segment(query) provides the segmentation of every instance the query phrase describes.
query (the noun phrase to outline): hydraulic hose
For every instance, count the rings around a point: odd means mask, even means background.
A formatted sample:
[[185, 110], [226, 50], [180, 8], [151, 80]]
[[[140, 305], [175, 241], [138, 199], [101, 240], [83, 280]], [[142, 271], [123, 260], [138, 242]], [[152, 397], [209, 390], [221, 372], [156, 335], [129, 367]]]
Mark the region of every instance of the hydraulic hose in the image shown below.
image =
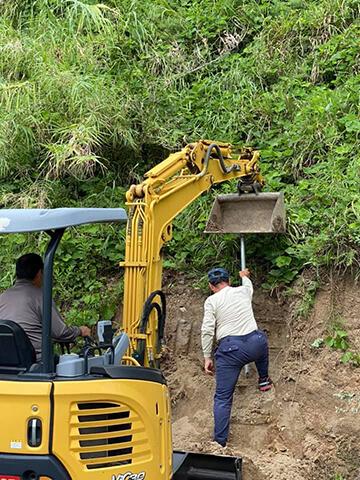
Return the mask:
[[200, 173], [199, 173], [198, 177], [201, 177], [205, 175], [208, 169], [208, 167], [212, 150], [216, 149], [215, 150], [217, 154], [220, 165], [223, 173], [226, 174], [230, 173], [233, 171], [238, 171], [240, 168], [240, 166], [236, 164], [232, 165], [229, 167], [226, 166], [224, 159], [222, 155], [220, 147], [217, 144], [213, 143], [208, 148], [205, 156], [204, 163], [204, 167]]
[[[140, 322], [140, 333], [145, 334], [147, 329], [149, 318], [153, 310], [155, 310], [157, 314], [158, 330], [158, 339], [160, 343], [164, 337], [165, 322], [166, 318], [166, 298], [164, 293], [160, 290], [156, 290], [150, 294], [145, 302]], [[145, 353], [146, 341], [142, 338], [139, 342], [139, 347], [137, 353], [137, 359], [143, 366], [145, 358]], [[154, 300], [155, 296], [160, 296], [160, 303]], [[150, 360], [151, 366], [155, 366], [153, 360]]]

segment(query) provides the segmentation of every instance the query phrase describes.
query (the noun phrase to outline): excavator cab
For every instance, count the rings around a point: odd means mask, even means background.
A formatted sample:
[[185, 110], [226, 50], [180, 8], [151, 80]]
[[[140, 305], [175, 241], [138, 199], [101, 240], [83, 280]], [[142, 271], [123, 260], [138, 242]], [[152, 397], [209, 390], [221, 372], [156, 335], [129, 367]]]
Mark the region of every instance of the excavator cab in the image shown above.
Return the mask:
[[218, 462], [211, 456], [172, 451], [170, 400], [166, 381], [160, 370], [140, 366], [122, 365], [122, 359], [129, 346], [129, 337], [123, 332], [112, 338], [107, 335], [108, 325], [103, 323], [98, 331], [99, 341], [91, 340], [84, 348], [82, 354], [73, 353], [60, 355], [59, 362], [55, 366], [51, 336], [51, 315], [54, 255], [66, 228], [90, 223], [107, 222], [126, 223], [127, 215], [123, 209], [48, 209], [0, 210], [0, 234], [8, 234], [46, 231], [50, 239], [44, 256], [42, 328], [42, 360], [36, 364], [35, 352], [24, 330], [14, 321], [0, 318], [0, 480], [186, 480], [194, 479], [212, 480], [216, 478], [230, 480], [241, 480], [241, 464], [239, 459], [224, 456]]
[[44, 256], [43, 298], [42, 358], [40, 363], [35, 362], [34, 350], [24, 331], [14, 322], [2, 318], [0, 323], [0, 478], [10, 480], [67, 480], [132, 479], [151, 478], [170, 480], [172, 473], [172, 454], [169, 394], [164, 377], [159, 370], [120, 364], [121, 360], [129, 345], [126, 333], [119, 334], [109, 343], [101, 341], [87, 345], [81, 355], [76, 353], [60, 355], [59, 363], [55, 366], [51, 336], [51, 315], [54, 257], [62, 236], [66, 228], [90, 223], [105, 222], [125, 223], [127, 219], [126, 211], [120, 209], [105, 209], [1, 210], [0, 217], [1, 234], [35, 232], [46, 231], [49, 235], [49, 243]]

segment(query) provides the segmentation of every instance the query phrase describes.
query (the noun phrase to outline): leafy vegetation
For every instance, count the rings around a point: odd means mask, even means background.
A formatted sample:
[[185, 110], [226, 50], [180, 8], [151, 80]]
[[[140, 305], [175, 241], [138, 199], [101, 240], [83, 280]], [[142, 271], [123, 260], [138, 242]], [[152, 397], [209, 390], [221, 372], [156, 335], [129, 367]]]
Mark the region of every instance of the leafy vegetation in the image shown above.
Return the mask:
[[332, 335], [329, 335], [325, 340], [325, 344], [331, 348], [340, 350], [345, 351], [349, 348], [348, 335], [347, 331], [335, 325]]
[[[243, 0], [160, 0], [137, 2], [133, 0], [105, 0], [101, 3], [91, 0], [14, 0], [0, 4], [0, 197], [2, 207], [121, 206], [128, 183], [138, 181], [146, 170], [183, 144], [204, 137], [259, 147], [262, 151], [262, 171], [267, 181], [267, 190], [285, 191], [288, 217], [288, 235], [275, 238], [250, 236], [247, 240], [249, 262], [267, 273], [264, 283], [268, 288], [291, 283], [305, 266], [334, 268], [341, 272], [359, 266], [360, 237], [359, 74], [359, 4], [357, 0]], [[119, 292], [117, 265], [123, 254], [123, 233], [111, 227], [90, 227], [66, 238], [58, 265], [61, 296], [71, 309], [68, 315], [75, 322], [75, 308], [82, 304], [81, 315], [84, 321], [113, 312]], [[210, 265], [224, 263], [235, 270], [238, 246], [236, 237], [218, 238], [201, 234], [212, 198], [208, 195], [186, 210], [175, 222], [174, 237], [166, 249], [166, 266], [201, 273]], [[1, 238], [2, 289], [11, 282], [12, 263], [21, 251], [43, 246], [44, 239]], [[116, 278], [106, 296], [108, 278]], [[234, 186], [225, 185], [223, 189], [229, 192]]]
[[343, 353], [339, 361], [344, 364], [349, 364], [355, 367], [360, 367], [360, 354], [350, 350], [351, 347], [348, 333], [342, 323], [338, 321], [338, 322], [333, 324], [331, 328], [331, 332], [325, 339], [321, 338], [317, 338], [312, 342], [311, 347], [315, 349], [321, 348], [327, 346], [334, 350], [339, 350], [343, 352]]
[[360, 367], [360, 354], [349, 351], [347, 351], [342, 355], [341, 360], [340, 358], [341, 363], [354, 365], [352, 366], [356, 367]]

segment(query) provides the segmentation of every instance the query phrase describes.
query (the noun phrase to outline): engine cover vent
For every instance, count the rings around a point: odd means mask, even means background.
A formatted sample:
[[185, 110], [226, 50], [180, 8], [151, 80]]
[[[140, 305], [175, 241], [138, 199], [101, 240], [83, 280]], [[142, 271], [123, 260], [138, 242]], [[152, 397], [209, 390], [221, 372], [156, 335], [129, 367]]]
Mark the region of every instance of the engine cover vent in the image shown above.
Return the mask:
[[144, 425], [139, 415], [127, 406], [112, 402], [99, 400], [95, 402], [79, 402], [71, 404], [71, 450], [78, 455], [80, 462], [89, 470], [132, 464], [149, 458], [151, 453]]

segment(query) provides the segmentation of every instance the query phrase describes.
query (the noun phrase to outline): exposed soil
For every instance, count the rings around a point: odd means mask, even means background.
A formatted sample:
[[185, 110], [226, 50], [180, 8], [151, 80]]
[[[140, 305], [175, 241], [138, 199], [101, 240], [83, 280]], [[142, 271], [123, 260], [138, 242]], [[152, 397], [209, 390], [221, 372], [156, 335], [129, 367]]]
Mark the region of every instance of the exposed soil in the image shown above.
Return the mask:
[[286, 302], [272, 297], [257, 288], [254, 295], [253, 306], [259, 326], [268, 332], [271, 357], [270, 372], [275, 386], [270, 392], [260, 393], [257, 389], [257, 376], [255, 367], [251, 366], [249, 379], [241, 374], [236, 388], [232, 413], [230, 442], [225, 449], [212, 444], [212, 410], [214, 379], [204, 374], [200, 342], [203, 303], [206, 296], [199, 290], [191, 288], [183, 277], [169, 278], [164, 279], [169, 301], [167, 332], [168, 351], [164, 365], [172, 396], [173, 412], [173, 434], [174, 448], [201, 452], [242, 456], [244, 463], [244, 480], [261, 480], [265, 479], [288, 480], [360, 480], [360, 369], [339, 363], [341, 354], [326, 347], [315, 349], [310, 344], [317, 338], [326, 337], [331, 320], [341, 317], [349, 336], [353, 351], [360, 352], [360, 288], [350, 278], [328, 282], [317, 293], [313, 309], [308, 319], [295, 319], [296, 304], [303, 299], [303, 286], [296, 286], [299, 294]]

